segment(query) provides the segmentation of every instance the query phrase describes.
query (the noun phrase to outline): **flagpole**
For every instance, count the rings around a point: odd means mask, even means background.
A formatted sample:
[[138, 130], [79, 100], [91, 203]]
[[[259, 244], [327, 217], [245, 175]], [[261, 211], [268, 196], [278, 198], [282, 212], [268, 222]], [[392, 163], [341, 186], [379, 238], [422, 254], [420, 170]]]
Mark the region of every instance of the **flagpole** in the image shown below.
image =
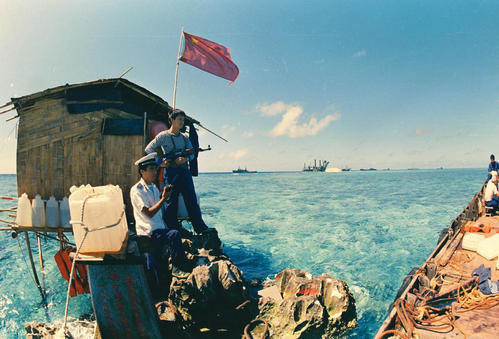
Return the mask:
[[178, 55], [176, 65], [175, 79], [174, 83], [173, 100], [172, 104], [173, 106], [173, 110], [175, 110], [176, 99], [176, 95], [177, 83], [179, 66], [180, 56], [182, 42], [182, 38], [184, 33], [184, 29], [183, 26], [181, 32], [180, 36], [179, 43]]

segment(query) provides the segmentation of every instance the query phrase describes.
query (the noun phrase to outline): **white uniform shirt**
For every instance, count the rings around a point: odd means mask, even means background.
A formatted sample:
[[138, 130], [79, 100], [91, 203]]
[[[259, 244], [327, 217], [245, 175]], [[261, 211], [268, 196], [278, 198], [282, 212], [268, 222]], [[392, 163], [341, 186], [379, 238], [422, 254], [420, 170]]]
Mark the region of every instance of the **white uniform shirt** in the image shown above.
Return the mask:
[[164, 222], [162, 218], [162, 211], [161, 209], [151, 218], [144, 214], [142, 210], [144, 206], [149, 208], [156, 204], [160, 199], [160, 195], [159, 191], [154, 184], [147, 185], [142, 177], [141, 180], [130, 189], [130, 194], [134, 215], [137, 235], [151, 235], [154, 230], [160, 229], [164, 229]]
[[493, 195], [497, 194], [498, 190], [496, 186], [492, 181], [493, 180], [489, 180], [486, 187], [484, 196], [484, 200], [487, 202], [491, 201], [493, 199]]

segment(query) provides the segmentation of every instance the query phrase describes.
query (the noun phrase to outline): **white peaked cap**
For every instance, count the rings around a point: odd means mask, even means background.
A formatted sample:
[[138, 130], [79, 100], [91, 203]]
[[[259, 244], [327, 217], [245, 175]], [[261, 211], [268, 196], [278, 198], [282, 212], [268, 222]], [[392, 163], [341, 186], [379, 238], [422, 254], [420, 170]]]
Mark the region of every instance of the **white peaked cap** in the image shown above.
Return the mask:
[[135, 165], [141, 165], [158, 164], [158, 159], [156, 151], [151, 153], [139, 159], [135, 162]]

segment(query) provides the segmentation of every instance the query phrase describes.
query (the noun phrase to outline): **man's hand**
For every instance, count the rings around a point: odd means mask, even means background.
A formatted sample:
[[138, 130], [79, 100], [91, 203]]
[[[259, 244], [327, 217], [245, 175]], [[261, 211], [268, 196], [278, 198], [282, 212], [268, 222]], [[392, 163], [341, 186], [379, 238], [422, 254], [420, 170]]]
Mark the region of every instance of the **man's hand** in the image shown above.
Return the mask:
[[178, 157], [177, 159], [176, 157], [175, 163], [179, 166], [187, 162], [187, 158], [183, 157]]

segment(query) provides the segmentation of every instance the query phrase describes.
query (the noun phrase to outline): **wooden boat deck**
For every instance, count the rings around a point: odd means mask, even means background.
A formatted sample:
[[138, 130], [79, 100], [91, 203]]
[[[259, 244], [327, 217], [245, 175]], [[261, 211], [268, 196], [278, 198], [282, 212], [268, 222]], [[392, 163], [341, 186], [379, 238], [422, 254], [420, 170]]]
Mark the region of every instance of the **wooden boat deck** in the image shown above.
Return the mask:
[[[499, 338], [499, 304], [491, 308], [480, 310], [476, 309], [472, 311], [461, 313], [457, 316], [455, 321], [456, 327], [447, 333], [436, 333], [432, 331], [420, 329], [415, 329], [412, 336], [417, 335], [421, 338], [464, 338], [463, 331], [466, 335], [466, 338]], [[443, 294], [452, 290], [455, 290], [457, 286], [472, 278], [472, 272], [481, 265], [491, 268], [491, 280], [496, 282], [499, 278], [499, 272], [496, 268], [497, 260], [499, 259], [488, 260], [473, 251], [462, 249], [461, 243], [452, 254], [448, 263], [437, 271], [441, 275], [446, 277], [439, 293]], [[499, 232], [499, 215], [492, 217], [480, 217], [477, 222], [491, 225], [493, 229]], [[445, 321], [435, 323], [434, 325], [442, 325], [450, 322], [446, 319]], [[489, 236], [495, 234], [491, 232]]]
[[[499, 271], [496, 267], [498, 258], [487, 260], [476, 252], [463, 249], [462, 242], [464, 233], [462, 229], [467, 223], [487, 224], [491, 226], [491, 231], [486, 237], [499, 233], [499, 216], [485, 217], [479, 203], [482, 195], [483, 189], [450, 225], [448, 232], [429, 257], [418, 270], [408, 276], [387, 317], [374, 338], [499, 338], [499, 294], [485, 296], [477, 292], [477, 279], [472, 277], [472, 272], [482, 265], [491, 269], [491, 282], [499, 281]], [[427, 312], [422, 321], [415, 319], [423, 310]], [[434, 307], [440, 311], [433, 312], [428, 307]], [[429, 274], [433, 268], [436, 274]], [[472, 299], [476, 304], [468, 304]]]

